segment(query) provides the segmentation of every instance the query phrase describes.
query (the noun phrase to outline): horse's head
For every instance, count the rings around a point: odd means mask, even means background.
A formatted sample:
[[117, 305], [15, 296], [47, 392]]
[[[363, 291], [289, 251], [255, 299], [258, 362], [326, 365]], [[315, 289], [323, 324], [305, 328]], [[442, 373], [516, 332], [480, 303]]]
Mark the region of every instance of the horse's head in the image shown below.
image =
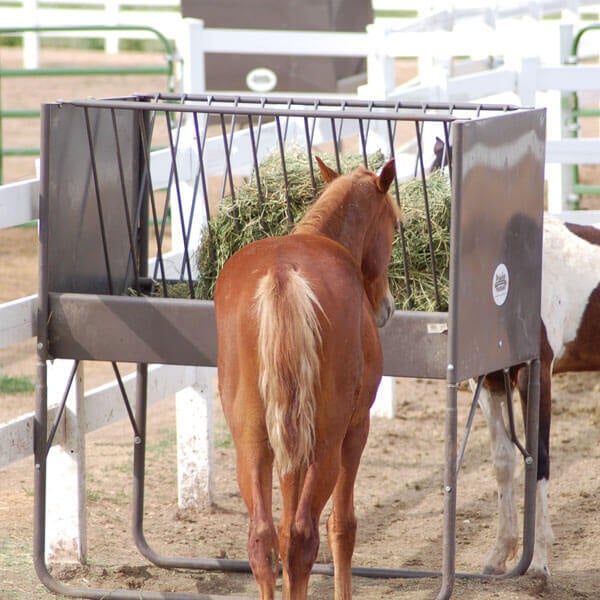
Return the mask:
[[[378, 175], [367, 169], [360, 167], [353, 172], [355, 178], [354, 189], [359, 190], [361, 207], [368, 216], [364, 233], [361, 255], [356, 258], [360, 261], [365, 291], [373, 309], [378, 327], [383, 327], [394, 312], [394, 299], [389, 287], [388, 270], [392, 249], [393, 238], [400, 220], [400, 209], [387, 192], [395, 178], [395, 164], [392, 158], [382, 168]], [[326, 166], [321, 160], [317, 158], [321, 174], [327, 183], [338, 177], [338, 173]]]

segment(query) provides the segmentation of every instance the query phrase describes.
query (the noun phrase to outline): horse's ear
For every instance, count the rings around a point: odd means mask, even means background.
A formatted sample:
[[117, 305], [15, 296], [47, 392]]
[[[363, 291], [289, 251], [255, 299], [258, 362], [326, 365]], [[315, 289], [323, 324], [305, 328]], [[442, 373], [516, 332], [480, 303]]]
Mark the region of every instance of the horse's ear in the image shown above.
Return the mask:
[[381, 192], [386, 193], [389, 189], [395, 177], [395, 160], [392, 158], [383, 166], [376, 180], [376, 184], [378, 188]]
[[340, 175], [335, 171], [329, 167], [322, 161], [320, 157], [314, 156], [317, 162], [322, 176], [325, 182], [329, 183]]

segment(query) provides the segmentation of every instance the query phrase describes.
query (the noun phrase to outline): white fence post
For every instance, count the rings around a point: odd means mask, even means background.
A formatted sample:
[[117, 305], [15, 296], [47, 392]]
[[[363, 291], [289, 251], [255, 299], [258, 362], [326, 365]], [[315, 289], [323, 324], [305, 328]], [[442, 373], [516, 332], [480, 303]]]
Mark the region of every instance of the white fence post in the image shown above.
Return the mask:
[[386, 28], [377, 24], [373, 24], [366, 27], [370, 42], [369, 45], [370, 50], [367, 56], [367, 84], [359, 87], [359, 94], [369, 98], [384, 99], [391, 93], [395, 86], [395, 61], [393, 57], [388, 55], [385, 49], [385, 44], [387, 32]]
[[204, 23], [202, 20], [190, 19], [184, 19], [184, 30], [179, 42], [180, 52], [182, 59], [182, 90], [186, 93], [202, 93], [206, 91], [205, 59], [203, 45], [203, 35]]
[[[85, 447], [83, 366], [79, 364], [73, 382], [68, 393], [64, 416], [61, 424], [64, 433], [61, 444], [53, 446], [49, 452], [47, 466], [47, 494], [46, 555], [48, 559], [64, 562], [85, 562], [87, 550], [85, 463]], [[56, 360], [48, 366], [48, 405], [58, 404], [62, 399], [68, 379], [74, 365], [74, 360]]]
[[[559, 213], [570, 208], [570, 203], [574, 180], [572, 164], [548, 163], [546, 167], [546, 175], [548, 183], [548, 211], [552, 213]], [[549, 139], [556, 139], [560, 140], [571, 137], [572, 133], [571, 127], [570, 93], [562, 91], [548, 91], [549, 105], [547, 130]], [[560, 65], [567, 65], [573, 38], [573, 27], [570, 23], [559, 27], [559, 41], [557, 49], [557, 55], [553, 57], [553, 61]]]
[[383, 376], [377, 392], [376, 398], [371, 408], [371, 415], [376, 416], [383, 417], [391, 419], [395, 417], [397, 405], [396, 392], [396, 379], [392, 377]]
[[214, 472], [213, 391], [215, 368], [196, 368], [198, 380], [196, 384], [176, 393], [177, 452], [178, 472], [178, 504], [181, 509], [204, 509], [213, 502], [214, 490]]
[[[39, 67], [39, 35], [34, 32], [25, 32], [23, 36], [23, 67], [29, 69], [35, 69]], [[36, 15], [33, 25], [38, 25], [37, 18], [38, 3], [37, 0], [23, 0], [23, 9], [27, 15]]]
[[[114, 26], [119, 24], [120, 0], [105, 0], [106, 25]], [[109, 54], [117, 54], [119, 51], [119, 34], [115, 31], [105, 33], [105, 52]]]
[[[212, 504], [214, 492], [214, 436], [213, 409], [215, 368], [195, 368], [196, 383], [176, 393], [176, 413], [178, 480], [178, 504], [181, 509], [201, 509]], [[192, 159], [192, 164], [181, 165], [181, 171], [187, 172], [187, 177], [181, 180], [178, 188], [172, 185], [171, 220], [172, 250], [177, 253], [183, 253], [187, 246], [191, 265], [192, 277], [198, 276], [194, 250], [199, 247], [202, 229], [209, 216], [205, 214], [203, 190], [198, 189], [195, 194], [194, 178], [199, 168], [194, 152], [187, 152], [188, 148], [196, 143], [193, 129], [184, 126], [180, 133], [179, 148], [179, 155]], [[198, 28], [190, 27], [190, 31]]]

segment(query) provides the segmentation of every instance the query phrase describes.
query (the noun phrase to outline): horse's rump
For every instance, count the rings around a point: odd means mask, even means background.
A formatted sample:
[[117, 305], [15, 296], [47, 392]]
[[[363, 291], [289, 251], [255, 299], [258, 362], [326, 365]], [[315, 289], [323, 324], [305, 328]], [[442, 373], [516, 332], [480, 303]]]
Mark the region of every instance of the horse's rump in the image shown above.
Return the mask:
[[322, 312], [322, 308], [309, 282], [297, 269], [291, 268], [270, 269], [260, 280], [255, 295], [258, 329], [259, 390], [264, 404], [267, 431], [278, 469], [281, 475], [295, 471], [311, 463], [314, 457], [316, 397], [320, 379], [320, 367], [322, 347], [321, 331], [317, 311]]

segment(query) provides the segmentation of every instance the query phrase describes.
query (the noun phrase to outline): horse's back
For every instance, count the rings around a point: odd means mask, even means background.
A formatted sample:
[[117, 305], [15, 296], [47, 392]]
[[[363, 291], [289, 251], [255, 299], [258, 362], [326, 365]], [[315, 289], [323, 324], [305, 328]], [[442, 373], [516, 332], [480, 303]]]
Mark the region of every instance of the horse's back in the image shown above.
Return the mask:
[[600, 231], [596, 227], [561, 223], [557, 218], [547, 216], [545, 220], [542, 304], [542, 315], [548, 340], [555, 358], [553, 372], [561, 372], [600, 369], [600, 356], [597, 349], [600, 338]]
[[[318, 317], [322, 340], [322, 387], [354, 392], [365, 372], [365, 360], [369, 369], [380, 371], [382, 359], [376, 327], [371, 313], [367, 309], [360, 269], [346, 250], [335, 242], [321, 236], [305, 234], [294, 234], [288, 236], [268, 238], [249, 244], [233, 255], [221, 270], [214, 293], [217, 322], [218, 344], [218, 363], [221, 378], [235, 381], [230, 385], [252, 385], [256, 378], [258, 331], [256, 295], [260, 281], [269, 273], [285, 280], [286, 274], [292, 271], [306, 279], [319, 304]], [[323, 405], [322, 413], [333, 409]], [[236, 394], [232, 388], [230, 395]]]
[[349, 253], [340, 245], [326, 238], [319, 236], [300, 234], [268, 238], [249, 244], [233, 255], [226, 263], [218, 276], [214, 297], [218, 320], [224, 315], [234, 316], [239, 313], [245, 316], [254, 312], [254, 300], [260, 280], [269, 272], [275, 273], [284, 278], [287, 271], [296, 271], [308, 281], [330, 322], [345, 312], [357, 316], [361, 306], [363, 290], [360, 272]]

